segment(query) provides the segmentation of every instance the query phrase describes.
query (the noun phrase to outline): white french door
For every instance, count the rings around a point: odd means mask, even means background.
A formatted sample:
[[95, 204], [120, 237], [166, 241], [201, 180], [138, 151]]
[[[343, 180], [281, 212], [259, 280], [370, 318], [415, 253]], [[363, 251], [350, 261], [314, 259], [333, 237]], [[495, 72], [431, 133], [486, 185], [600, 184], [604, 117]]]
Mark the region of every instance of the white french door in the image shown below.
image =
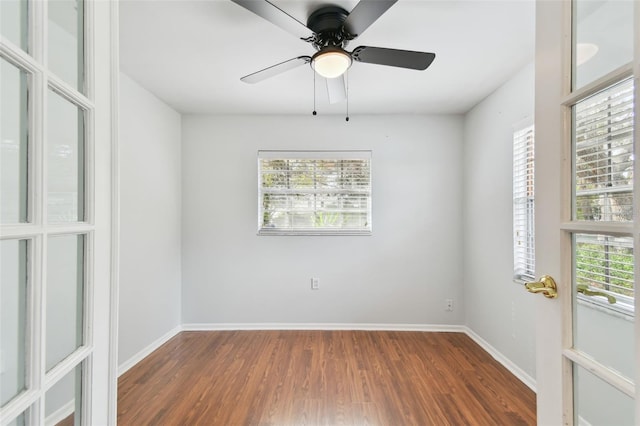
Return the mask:
[[0, 5], [0, 390], [0, 424], [5, 425], [106, 424], [115, 424], [115, 367], [110, 330], [114, 310], [112, 274], [112, 173], [115, 142], [113, 100], [113, 52], [117, 35], [114, 31], [115, 6], [109, 2], [74, 0], [1, 0]]
[[638, 119], [640, 91], [640, 3], [630, 0], [538, 0], [536, 8], [536, 237], [536, 275], [551, 274], [558, 283], [558, 299], [536, 298], [538, 423], [544, 425], [640, 425], [640, 405], [636, 385], [640, 371], [640, 323], [636, 314], [639, 305], [636, 295], [640, 261], [639, 214]]

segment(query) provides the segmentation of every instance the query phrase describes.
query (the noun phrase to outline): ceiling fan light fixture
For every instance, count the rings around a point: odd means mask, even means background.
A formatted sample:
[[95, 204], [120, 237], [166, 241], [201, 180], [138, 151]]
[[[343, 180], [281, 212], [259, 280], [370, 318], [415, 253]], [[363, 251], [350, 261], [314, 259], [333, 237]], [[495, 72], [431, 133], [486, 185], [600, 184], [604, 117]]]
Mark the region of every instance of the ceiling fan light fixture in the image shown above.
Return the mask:
[[321, 76], [325, 78], [335, 78], [340, 76], [345, 73], [352, 63], [351, 55], [342, 49], [335, 47], [326, 47], [319, 51], [312, 57], [311, 64], [312, 68]]

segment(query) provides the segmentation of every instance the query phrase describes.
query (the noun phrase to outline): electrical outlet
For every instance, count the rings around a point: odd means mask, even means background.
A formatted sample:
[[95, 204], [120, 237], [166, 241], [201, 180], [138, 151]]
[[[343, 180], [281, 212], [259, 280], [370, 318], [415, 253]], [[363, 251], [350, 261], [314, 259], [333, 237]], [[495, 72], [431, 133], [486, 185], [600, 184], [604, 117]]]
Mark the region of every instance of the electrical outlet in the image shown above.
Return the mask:
[[311, 289], [314, 290], [318, 290], [319, 288], [319, 278], [311, 278]]
[[448, 311], [453, 311], [453, 299], [445, 299], [445, 310]]

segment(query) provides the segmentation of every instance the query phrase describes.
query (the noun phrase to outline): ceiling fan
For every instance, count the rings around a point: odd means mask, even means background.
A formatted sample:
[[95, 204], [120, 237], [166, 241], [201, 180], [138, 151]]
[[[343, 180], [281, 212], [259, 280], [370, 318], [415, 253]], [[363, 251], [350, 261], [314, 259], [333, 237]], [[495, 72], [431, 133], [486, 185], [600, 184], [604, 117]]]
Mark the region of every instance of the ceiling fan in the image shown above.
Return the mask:
[[431, 65], [436, 55], [432, 53], [365, 46], [358, 46], [349, 53], [346, 49], [347, 44], [359, 36], [398, 0], [360, 0], [350, 13], [338, 6], [332, 5], [322, 6], [310, 14], [305, 25], [268, 0], [231, 0], [237, 4], [296, 36], [314, 47], [317, 52], [312, 56], [299, 56], [245, 76], [240, 79], [247, 83], [256, 83], [305, 64], [310, 64], [316, 73], [326, 79], [330, 103], [340, 102], [346, 98], [344, 74], [354, 61], [358, 62], [392, 66], [417, 70], [424, 70]]

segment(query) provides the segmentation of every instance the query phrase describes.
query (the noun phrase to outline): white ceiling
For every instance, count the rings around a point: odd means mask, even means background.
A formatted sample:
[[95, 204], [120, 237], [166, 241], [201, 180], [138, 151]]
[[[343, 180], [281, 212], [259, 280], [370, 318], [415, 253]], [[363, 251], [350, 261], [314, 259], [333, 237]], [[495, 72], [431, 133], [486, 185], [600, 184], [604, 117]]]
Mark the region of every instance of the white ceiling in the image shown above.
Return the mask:
[[[240, 82], [240, 77], [300, 55], [311, 55], [315, 52], [310, 45], [228, 0], [191, 1], [125, 0], [120, 2], [120, 49], [122, 70], [179, 112], [209, 114], [310, 114], [313, 109], [313, 72], [309, 66], [303, 66], [253, 85]], [[533, 0], [444, 0], [400, 0], [365, 32], [348, 46], [348, 50], [363, 45], [423, 51], [436, 53], [436, 59], [426, 71], [417, 71], [355, 62], [349, 72], [349, 112], [353, 114], [464, 113], [497, 88], [516, 71], [533, 60], [535, 11]], [[302, 23], [316, 7], [329, 3], [312, 0], [271, 0]], [[324, 83], [318, 78], [317, 110], [319, 114], [345, 114], [346, 103], [328, 104]], [[332, 0], [330, 4], [338, 4], [350, 12], [358, 0]]]

